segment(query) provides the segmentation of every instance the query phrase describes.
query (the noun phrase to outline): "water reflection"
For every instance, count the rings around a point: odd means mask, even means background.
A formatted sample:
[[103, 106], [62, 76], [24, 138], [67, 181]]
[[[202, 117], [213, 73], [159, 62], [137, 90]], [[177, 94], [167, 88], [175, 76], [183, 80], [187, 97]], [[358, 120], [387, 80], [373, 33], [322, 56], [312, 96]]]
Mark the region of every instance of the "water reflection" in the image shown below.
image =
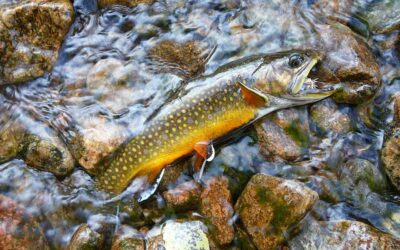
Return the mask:
[[[133, 222], [129, 210], [119, 211], [114, 203], [105, 204], [98, 201], [106, 197], [94, 190], [91, 177], [99, 170], [98, 165], [117, 148], [141, 129], [145, 121], [189, 78], [211, 73], [223, 64], [245, 56], [294, 48], [314, 48], [325, 52], [325, 59], [315, 74], [320, 80], [343, 84], [346, 92], [336, 96], [335, 100], [344, 103], [363, 103], [375, 94], [375, 98], [369, 105], [371, 112], [371, 124], [365, 121], [355, 105], [341, 104], [339, 110], [349, 116], [355, 125], [355, 130], [344, 133], [321, 133], [313, 123], [306, 129], [310, 134], [309, 148], [295, 163], [281, 159], [267, 160], [260, 152], [253, 127], [219, 148], [219, 153], [206, 172], [205, 178], [223, 174], [246, 181], [250, 175], [259, 172], [281, 177], [300, 180], [319, 193], [320, 199], [312, 214], [315, 218], [330, 220], [353, 218], [367, 222], [381, 230], [400, 237], [400, 202], [381, 170], [379, 158], [388, 106], [392, 93], [399, 91], [398, 79], [400, 75], [398, 16], [392, 17], [387, 13], [400, 8], [380, 6], [397, 5], [397, 1], [277, 1], [158, 1], [151, 5], [141, 5], [135, 8], [116, 6], [99, 10], [96, 1], [74, 1], [76, 19], [63, 44], [58, 61], [51, 73], [43, 77], [21, 85], [1, 87], [0, 100], [1, 115], [0, 119], [2, 142], [8, 142], [0, 151], [7, 151], [1, 159], [0, 192], [14, 199], [42, 224], [48, 239], [54, 246], [65, 246], [78, 224], [88, 222], [94, 225], [110, 224], [113, 229], [119, 223], [151, 225], [169, 216], [162, 203], [145, 203], [142, 214]], [[71, 175], [54, 171], [60, 178], [46, 172], [33, 170], [22, 161], [13, 158], [28, 159], [26, 152], [33, 134], [38, 141], [44, 140], [54, 142], [50, 147], [69, 159], [60, 165], [75, 167]], [[346, 173], [344, 166], [355, 164], [353, 160], [369, 161], [362, 166], [372, 173], [371, 182], [357, 182], [355, 173]], [[188, 65], [186, 59], [207, 64]], [[382, 183], [378, 189], [370, 183]], [[301, 112], [311, 113], [308, 108]]]

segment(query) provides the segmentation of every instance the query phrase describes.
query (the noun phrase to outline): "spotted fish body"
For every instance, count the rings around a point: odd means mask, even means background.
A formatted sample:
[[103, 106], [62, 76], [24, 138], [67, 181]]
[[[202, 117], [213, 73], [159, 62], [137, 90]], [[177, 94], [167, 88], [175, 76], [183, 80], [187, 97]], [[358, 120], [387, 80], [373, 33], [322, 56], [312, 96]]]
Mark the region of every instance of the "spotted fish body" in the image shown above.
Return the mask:
[[144, 175], [154, 177], [163, 167], [181, 157], [192, 153], [195, 144], [199, 142], [212, 141], [228, 133], [233, 130], [246, 124], [255, 119], [257, 115], [257, 108], [247, 103], [240, 92], [240, 88], [237, 82], [239, 78], [243, 80], [243, 75], [247, 75], [254, 67], [242, 68], [228, 78], [226, 74], [205, 80], [201, 79], [187, 86], [188, 93], [165, 107], [163, 111], [148, 124], [146, 129], [132, 139], [115, 157], [106, 171], [98, 177], [97, 182], [100, 188], [112, 193], [120, 193], [135, 176]]
[[128, 186], [131, 180], [137, 176], [148, 176], [150, 180], [154, 179], [161, 169], [181, 157], [192, 153], [197, 145], [203, 145], [225, 135], [234, 130], [250, 123], [277, 109], [318, 101], [332, 94], [332, 90], [308, 90], [303, 88], [307, 76], [318, 60], [318, 55], [314, 53], [295, 53], [288, 51], [274, 54], [245, 58], [223, 66], [213, 74], [189, 82], [181, 92], [179, 97], [162, 107], [157, 115], [146, 124], [144, 129], [133, 138], [119, 151], [107, 169], [97, 177], [97, 187], [111, 193], [118, 194]]

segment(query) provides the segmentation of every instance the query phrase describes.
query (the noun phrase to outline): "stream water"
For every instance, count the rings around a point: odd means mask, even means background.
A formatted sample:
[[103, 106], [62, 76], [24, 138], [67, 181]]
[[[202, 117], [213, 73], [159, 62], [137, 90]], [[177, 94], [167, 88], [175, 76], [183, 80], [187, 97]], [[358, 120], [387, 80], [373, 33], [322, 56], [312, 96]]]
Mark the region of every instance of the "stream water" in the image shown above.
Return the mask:
[[[278, 0], [265, 1], [257, 0], [247, 1], [223, 0], [197, 1], [161, 0], [151, 5], [140, 5], [134, 8], [116, 6], [100, 9], [94, 0], [75, 0], [75, 20], [62, 45], [57, 62], [51, 72], [39, 78], [22, 84], [0, 86], [1, 125], [5, 127], [21, 126], [30, 133], [45, 138], [57, 136], [76, 157], [82, 144], [76, 144], [77, 138], [87, 147], [91, 147], [85, 158], [77, 159], [74, 171], [64, 178], [57, 178], [53, 174], [31, 168], [19, 157], [0, 164], [0, 193], [12, 198], [28, 210], [40, 223], [50, 244], [56, 248], [65, 247], [79, 224], [86, 223], [95, 228], [105, 224], [113, 226], [130, 222], [115, 206], [103, 202], [104, 194], [95, 190], [91, 176], [82, 168], [82, 164], [91, 165], [91, 157], [106, 156], [116, 147], [139, 131], [148, 117], [180, 86], [182, 80], [199, 75], [211, 73], [223, 64], [246, 56], [297, 48], [325, 49], [335, 63], [344, 68], [354, 65], [342, 82], [363, 80], [363, 73], [352, 73], [370, 67], [369, 57], [353, 57], [352, 54], [360, 50], [347, 36], [354, 36], [365, 44], [379, 67], [382, 83], [373, 99], [362, 97], [356, 104], [338, 99], [338, 111], [350, 117], [352, 129], [344, 133], [322, 132], [312, 123], [307, 131], [310, 135], [302, 157], [291, 162], [267, 158], [261, 153], [255, 130], [252, 126], [217, 148], [216, 158], [208, 166], [204, 178], [221, 174], [238, 181], [239, 189], [233, 192], [233, 197], [238, 197], [240, 188], [253, 173], [262, 173], [301, 181], [320, 194], [320, 198], [309, 216], [322, 220], [353, 219], [365, 222], [384, 232], [400, 237], [400, 196], [385, 175], [380, 158], [385, 128], [392, 118], [390, 114], [392, 95], [400, 90], [400, 29], [389, 30], [395, 19], [399, 20], [400, 4], [396, 1], [353, 0], [344, 1]], [[363, 174], [345, 171], [343, 166], [349, 162], [362, 159], [372, 163], [371, 183], [359, 182], [354, 179]], [[158, 225], [167, 218], [183, 215], [165, 213], [135, 224], [136, 227]], [[360, 114], [362, 105], [371, 107], [370, 119], [373, 125], [365, 123]], [[309, 120], [310, 106], [294, 109], [300, 117]], [[338, 35], [323, 27], [327, 26], [350, 30]], [[378, 8], [384, 3], [392, 9]], [[340, 46], [335, 45], [339, 39], [343, 41]]]

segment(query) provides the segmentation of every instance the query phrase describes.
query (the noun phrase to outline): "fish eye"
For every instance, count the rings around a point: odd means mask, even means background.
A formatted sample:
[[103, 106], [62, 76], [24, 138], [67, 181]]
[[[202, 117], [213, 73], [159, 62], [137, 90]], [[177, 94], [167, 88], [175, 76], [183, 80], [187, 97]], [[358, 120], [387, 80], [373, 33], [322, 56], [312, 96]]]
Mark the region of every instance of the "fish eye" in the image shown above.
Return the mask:
[[302, 65], [304, 61], [304, 57], [302, 55], [295, 53], [297, 54], [293, 54], [289, 57], [289, 61], [288, 63], [291, 68], [296, 68]]

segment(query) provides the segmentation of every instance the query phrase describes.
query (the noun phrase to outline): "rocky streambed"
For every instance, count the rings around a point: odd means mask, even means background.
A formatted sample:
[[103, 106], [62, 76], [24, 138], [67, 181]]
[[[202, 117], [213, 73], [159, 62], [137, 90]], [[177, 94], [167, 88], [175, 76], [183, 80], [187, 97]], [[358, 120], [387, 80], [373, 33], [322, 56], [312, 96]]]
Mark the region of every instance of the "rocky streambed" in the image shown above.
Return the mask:
[[[400, 249], [400, 2], [395, 0], [283, 0], [261, 1], [211, 0], [207, 1], [149, 0], [108, 1], [104, 0], [0, 0], [0, 249], [306, 249]], [[143, 127], [145, 121], [178, 90], [181, 84], [188, 79], [214, 72], [219, 66], [246, 56], [290, 49], [313, 49], [321, 52], [322, 60], [312, 72], [312, 78], [324, 83], [337, 84], [341, 88], [330, 98], [310, 105], [278, 111], [242, 131], [217, 147], [216, 158], [207, 166], [202, 182], [196, 182], [190, 170], [195, 159], [186, 158], [167, 167], [157, 191], [147, 201], [139, 202], [133, 192], [113, 200], [93, 186], [93, 180], [117, 149]], [[136, 192], [135, 182], [128, 189]]]

